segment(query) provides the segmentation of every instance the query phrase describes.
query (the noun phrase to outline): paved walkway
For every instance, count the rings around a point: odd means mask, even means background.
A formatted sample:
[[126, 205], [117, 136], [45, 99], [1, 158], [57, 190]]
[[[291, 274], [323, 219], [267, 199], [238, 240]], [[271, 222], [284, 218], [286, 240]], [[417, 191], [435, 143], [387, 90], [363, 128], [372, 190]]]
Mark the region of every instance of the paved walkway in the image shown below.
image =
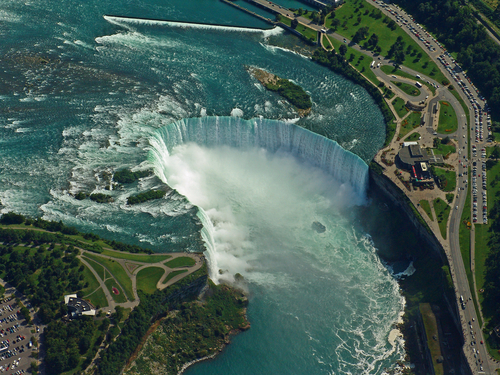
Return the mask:
[[[102, 308], [111, 312], [115, 311], [116, 306], [120, 306], [124, 308], [134, 308], [139, 304], [140, 300], [137, 291], [137, 275], [141, 270], [151, 267], [157, 267], [163, 269], [165, 272], [157, 284], [157, 288], [161, 290], [171, 285], [201, 268], [204, 262], [204, 255], [195, 253], [166, 253], [157, 255], [167, 255], [171, 257], [154, 263], [143, 263], [126, 259], [115, 258], [111, 256], [102, 254], [97, 254], [93, 252], [79, 248], [82, 253], [78, 257], [82, 263], [88, 267], [96, 278], [100, 286], [93, 292], [86, 296], [87, 297], [102, 288], [106, 297], [108, 304], [108, 308]], [[90, 264], [83, 258], [86, 254], [91, 254], [114, 261], [121, 265], [132, 282], [133, 300], [127, 297], [124, 286], [120, 284], [116, 278], [110, 270], [106, 268], [103, 264], [99, 263], [110, 276], [103, 280]], [[111, 277], [121, 289], [127, 299], [127, 302], [121, 303], [115, 302], [110, 292], [105, 283]], [[164, 264], [181, 257], [191, 258], [196, 262], [192, 267], [181, 267], [171, 268]], [[187, 271], [173, 277], [164, 285], [164, 281], [172, 271], [184, 270]], [[108, 251], [115, 251], [110, 249], [105, 249]], [[143, 254], [132, 254], [140, 256]], [[149, 256], [149, 253], [142, 256]], [[118, 253], [124, 253], [116, 251]]]

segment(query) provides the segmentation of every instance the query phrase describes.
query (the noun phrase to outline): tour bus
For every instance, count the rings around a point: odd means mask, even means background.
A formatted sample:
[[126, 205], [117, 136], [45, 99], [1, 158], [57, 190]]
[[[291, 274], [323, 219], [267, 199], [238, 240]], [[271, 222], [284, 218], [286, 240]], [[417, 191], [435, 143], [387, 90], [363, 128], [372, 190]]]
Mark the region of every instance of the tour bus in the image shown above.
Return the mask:
[[419, 82], [416, 82], [415, 85], [419, 88], [423, 87], [421, 86], [423, 85]]
[[371, 66], [371, 68], [373, 68], [375, 61], [372, 61]]

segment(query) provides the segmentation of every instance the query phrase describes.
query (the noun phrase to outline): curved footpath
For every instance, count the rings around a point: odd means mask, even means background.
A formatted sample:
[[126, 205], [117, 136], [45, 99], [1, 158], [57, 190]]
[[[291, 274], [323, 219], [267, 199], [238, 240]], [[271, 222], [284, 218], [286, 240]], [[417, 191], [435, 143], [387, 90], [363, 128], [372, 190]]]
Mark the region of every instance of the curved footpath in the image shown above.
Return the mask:
[[[87, 266], [96, 278], [100, 286], [96, 290], [85, 297], [89, 296], [97, 290], [102, 288], [106, 297], [108, 304], [108, 309], [111, 313], [115, 311], [116, 306], [120, 306], [124, 308], [135, 308], [140, 302], [137, 291], [137, 275], [141, 270], [151, 267], [161, 268], [165, 271], [157, 284], [157, 288], [161, 290], [171, 285], [201, 268], [205, 257], [201, 254], [193, 253], [166, 253], [160, 255], [168, 255], [171, 257], [154, 263], [143, 263], [125, 259], [115, 258], [109, 255], [99, 254], [80, 248], [78, 248], [82, 253], [77, 256], [82, 263]], [[88, 262], [83, 258], [87, 253], [91, 254], [114, 261], [121, 265], [132, 282], [133, 300], [130, 300], [125, 293], [125, 289], [113, 275], [111, 271], [102, 264], [100, 264], [110, 276], [104, 280], [100, 276]], [[115, 302], [109, 290], [104, 282], [111, 277], [121, 289], [127, 298], [127, 302], [121, 303]], [[171, 268], [164, 264], [181, 257], [186, 257], [195, 260], [195, 265], [188, 267], [181, 267]], [[164, 281], [172, 271], [178, 271], [185, 270], [184, 272], [175, 276], [166, 283]], [[138, 255], [149, 256], [149, 254], [133, 254]], [[110, 252], [115, 250], [106, 249]]]

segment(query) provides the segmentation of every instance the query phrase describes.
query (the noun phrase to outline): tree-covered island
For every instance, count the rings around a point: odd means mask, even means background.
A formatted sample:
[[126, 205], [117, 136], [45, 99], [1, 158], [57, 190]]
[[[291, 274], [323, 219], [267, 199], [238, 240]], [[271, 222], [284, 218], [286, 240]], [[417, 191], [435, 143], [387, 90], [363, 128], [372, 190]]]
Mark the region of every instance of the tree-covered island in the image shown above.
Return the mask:
[[254, 67], [246, 67], [247, 71], [261, 83], [268, 90], [276, 92], [284, 98], [295, 107], [301, 117], [305, 117], [310, 113], [312, 105], [310, 96], [303, 88], [289, 80], [281, 78], [278, 76], [264, 70]]

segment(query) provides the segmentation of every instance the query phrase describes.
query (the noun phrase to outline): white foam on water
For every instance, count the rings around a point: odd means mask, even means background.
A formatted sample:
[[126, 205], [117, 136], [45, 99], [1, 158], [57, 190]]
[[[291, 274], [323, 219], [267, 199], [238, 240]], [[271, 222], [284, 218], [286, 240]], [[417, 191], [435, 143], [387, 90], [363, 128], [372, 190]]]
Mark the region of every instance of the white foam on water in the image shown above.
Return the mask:
[[265, 49], [273, 53], [273, 54], [277, 54], [279, 51], [283, 51], [285, 52], [294, 54], [308, 60], [312, 59], [311, 58], [296, 51], [288, 49], [283, 47], [271, 45], [264, 43], [260, 43]]
[[197, 23], [179, 22], [164, 20], [154, 20], [138, 18], [131, 18], [111, 16], [104, 16], [105, 20], [113, 24], [125, 27], [128, 25], [140, 25], [165, 26], [189, 29], [212, 30], [220, 31], [256, 33], [263, 33], [265, 37], [274, 35], [278, 35], [283, 31], [279, 28], [275, 27], [272, 29], [263, 29], [239, 27], [205, 24]]
[[231, 111], [231, 116], [236, 117], [243, 117], [244, 113], [240, 108], [233, 108]]

